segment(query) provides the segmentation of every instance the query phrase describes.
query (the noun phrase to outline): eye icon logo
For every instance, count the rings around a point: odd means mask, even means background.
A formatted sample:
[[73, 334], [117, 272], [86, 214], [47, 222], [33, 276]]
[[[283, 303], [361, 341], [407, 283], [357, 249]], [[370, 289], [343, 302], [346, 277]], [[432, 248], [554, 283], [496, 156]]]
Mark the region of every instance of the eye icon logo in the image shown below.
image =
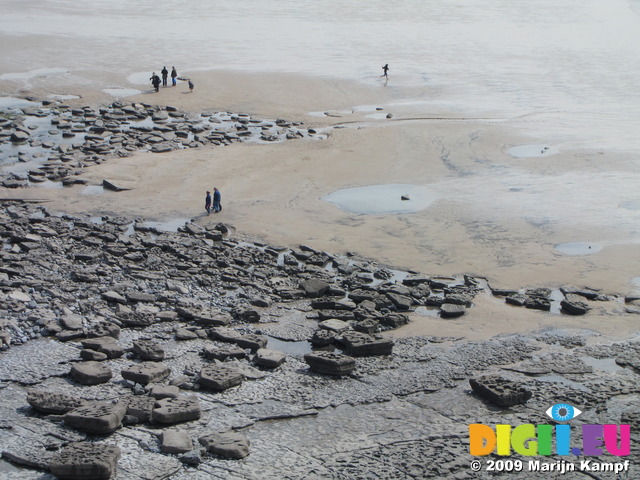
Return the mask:
[[545, 412], [549, 417], [558, 422], [566, 422], [571, 420], [575, 418], [580, 415], [582, 411], [568, 404], [563, 403], [559, 403], [552, 406]]

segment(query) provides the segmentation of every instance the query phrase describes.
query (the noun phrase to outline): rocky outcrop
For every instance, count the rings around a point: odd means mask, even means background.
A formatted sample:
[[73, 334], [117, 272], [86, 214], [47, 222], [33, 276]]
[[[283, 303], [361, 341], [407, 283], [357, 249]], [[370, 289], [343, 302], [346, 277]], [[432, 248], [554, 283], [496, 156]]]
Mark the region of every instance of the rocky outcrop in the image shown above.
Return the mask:
[[[67, 187], [83, 182], [75, 176], [88, 166], [101, 163], [111, 158], [126, 157], [137, 151], [164, 153], [180, 149], [222, 146], [233, 143], [256, 140], [271, 141], [286, 141], [310, 136], [307, 130], [299, 128], [301, 124], [268, 120], [249, 119], [227, 112], [206, 112], [195, 116], [173, 110], [172, 106], [153, 106], [139, 103], [131, 104], [116, 102], [99, 109], [89, 107], [74, 109], [44, 101], [41, 108], [24, 108], [21, 113], [3, 122], [0, 131], [0, 144], [15, 144], [21, 146], [20, 161], [39, 164], [24, 175], [2, 175], [0, 181], [6, 188], [17, 188], [46, 180], [63, 182]], [[109, 180], [104, 180], [102, 185], [106, 190], [120, 191], [129, 189]], [[31, 117], [38, 117], [42, 119], [38, 124], [27, 127], [25, 120]], [[41, 150], [45, 151], [46, 162], [42, 160]], [[153, 127], [144, 123], [152, 122]]]

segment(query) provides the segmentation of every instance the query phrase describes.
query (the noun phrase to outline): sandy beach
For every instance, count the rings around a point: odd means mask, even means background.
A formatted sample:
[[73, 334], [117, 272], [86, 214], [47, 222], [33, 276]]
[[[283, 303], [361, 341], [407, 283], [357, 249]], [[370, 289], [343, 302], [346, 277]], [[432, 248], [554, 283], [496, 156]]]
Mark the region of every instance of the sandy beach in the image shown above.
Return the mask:
[[[638, 57], [640, 10], [637, 0], [566, 2], [402, 2], [390, 10], [385, 2], [324, 4], [286, 1], [218, 2], [215, 7], [147, 1], [0, 1], [0, 190], [3, 244], [0, 299], [0, 479], [31, 480], [56, 473], [60, 459], [110, 461], [111, 479], [191, 478], [487, 478], [499, 473], [515, 479], [539, 477], [529, 461], [529, 471], [492, 470], [504, 451], [481, 457], [471, 450], [470, 425], [566, 424], [549, 413], [556, 407], [580, 409], [570, 446], [589, 446], [581, 425], [630, 425], [633, 448], [621, 458], [608, 446], [601, 459], [625, 468], [615, 479], [636, 477], [639, 429], [640, 211]], [[556, 426], [555, 453], [538, 453], [551, 464], [579, 465], [600, 455], [575, 448], [565, 452]], [[154, 91], [148, 77], [176, 64], [179, 84]], [[206, 215], [204, 194], [216, 187], [222, 192], [222, 213]], [[223, 444], [231, 440], [241, 447], [228, 457], [208, 444], [210, 433]], [[87, 429], [107, 408], [115, 415], [106, 429]], [[532, 458], [513, 446], [515, 461]], [[596, 477], [586, 469], [565, 478]], [[540, 478], [566, 477], [547, 470]], [[388, 61], [389, 81], [379, 75]], [[48, 408], [69, 404], [65, 413]]]
[[[223, 222], [233, 225], [240, 234], [274, 245], [295, 246], [303, 244], [334, 253], [356, 252], [391, 267], [444, 276], [472, 275], [485, 278], [494, 286], [513, 288], [579, 286], [621, 296], [633, 291], [638, 269], [632, 259], [640, 246], [631, 239], [636, 227], [616, 219], [590, 200], [589, 180], [612, 174], [610, 201], [622, 203], [616, 192], [618, 181], [633, 181], [633, 156], [624, 153], [569, 150], [519, 159], [508, 151], [513, 147], [540, 144], [553, 146], [556, 139], [527, 136], [526, 125], [521, 118], [481, 118], [431, 110], [420, 103], [402, 103], [402, 96], [414, 98], [421, 92], [397, 90], [383, 84], [368, 86], [355, 82], [281, 74], [248, 74], [215, 71], [190, 74], [197, 88], [190, 94], [185, 83], [126, 98], [127, 102], [170, 105], [187, 112], [224, 111], [247, 114], [262, 119], [285, 118], [327, 135], [326, 139], [304, 139], [272, 144], [243, 143], [217, 148], [187, 149], [162, 154], [138, 153], [85, 169], [83, 176], [92, 185], [101, 185], [104, 178], [131, 189], [120, 193], [84, 194], [84, 187], [2, 190], [3, 198], [36, 198], [46, 200], [48, 208], [75, 214], [120, 215], [163, 221], [196, 219], [201, 224]], [[428, 206], [409, 213], [385, 214], [361, 214], [345, 211], [324, 198], [339, 189], [391, 184], [425, 187], [434, 198]], [[549, 315], [512, 310], [501, 323], [490, 304], [474, 310], [473, 326], [418, 322], [420, 334], [435, 328], [450, 332], [460, 330], [483, 337], [545, 325]], [[66, 92], [82, 97], [64, 102], [72, 106], [95, 105], [111, 100], [100, 91], [75, 89]], [[568, 325], [602, 327], [602, 317], [620, 312], [624, 305], [619, 302], [603, 307], [588, 320], [564, 320]], [[203, 207], [204, 193], [216, 186], [223, 192], [223, 213], [206, 217]], [[593, 253], [563, 254], [557, 246], [574, 242], [593, 243]], [[47, 86], [35, 88], [29, 95], [46, 98]], [[611, 329], [612, 335], [634, 330], [631, 324], [621, 330], [619, 325]], [[391, 200], [381, 194], [380, 203]]]

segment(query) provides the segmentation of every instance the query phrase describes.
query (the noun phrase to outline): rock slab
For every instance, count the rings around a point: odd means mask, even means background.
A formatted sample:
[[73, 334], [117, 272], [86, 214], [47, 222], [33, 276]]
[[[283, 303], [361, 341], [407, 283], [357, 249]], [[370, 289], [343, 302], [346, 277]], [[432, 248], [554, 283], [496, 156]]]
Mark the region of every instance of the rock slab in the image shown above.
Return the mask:
[[92, 443], [79, 442], [73, 443], [63, 448], [60, 452], [53, 456], [49, 463], [49, 468], [52, 474], [61, 480], [109, 480], [116, 469], [117, 463], [121, 453], [119, 447], [112, 445], [107, 445]]
[[231, 431], [226, 432], [210, 434], [199, 438], [200, 444], [210, 452], [224, 458], [239, 459], [246, 457], [249, 453], [250, 442], [243, 434]]

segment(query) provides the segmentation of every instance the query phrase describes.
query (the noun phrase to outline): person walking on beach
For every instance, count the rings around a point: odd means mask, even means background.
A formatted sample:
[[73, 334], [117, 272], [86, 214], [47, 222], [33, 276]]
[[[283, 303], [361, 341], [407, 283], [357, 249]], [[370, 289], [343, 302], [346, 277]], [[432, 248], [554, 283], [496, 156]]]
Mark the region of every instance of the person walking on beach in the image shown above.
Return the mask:
[[161, 72], [162, 78], [162, 85], [166, 87], [167, 85], [168, 71], [166, 67], [167, 66], [164, 66]]
[[191, 93], [193, 92], [194, 86], [193, 82], [190, 80], [188, 80], [188, 84], [190, 92]]
[[171, 74], [172, 82], [172, 86], [176, 86], [177, 82], [176, 80], [177, 76], [177, 72], [175, 66], [173, 66], [172, 69]]
[[207, 191], [206, 193], [205, 204], [205, 208], [207, 212], [208, 216], [211, 213], [212, 199], [210, 191]]
[[221, 200], [221, 194], [217, 187], [214, 187], [213, 202], [213, 212], [218, 213], [222, 211]]
[[161, 80], [160, 82], [160, 78], [154, 71], [150, 79], [153, 86], [155, 90], [156, 93], [157, 91], [158, 93]]
[[388, 74], [389, 68], [388, 64], [384, 64], [386, 65], [382, 66], [383, 71], [383, 75], [381, 75], [381, 77], [385, 77], [386, 81], [385, 80], [385, 85], [387, 81], [388, 83]]

